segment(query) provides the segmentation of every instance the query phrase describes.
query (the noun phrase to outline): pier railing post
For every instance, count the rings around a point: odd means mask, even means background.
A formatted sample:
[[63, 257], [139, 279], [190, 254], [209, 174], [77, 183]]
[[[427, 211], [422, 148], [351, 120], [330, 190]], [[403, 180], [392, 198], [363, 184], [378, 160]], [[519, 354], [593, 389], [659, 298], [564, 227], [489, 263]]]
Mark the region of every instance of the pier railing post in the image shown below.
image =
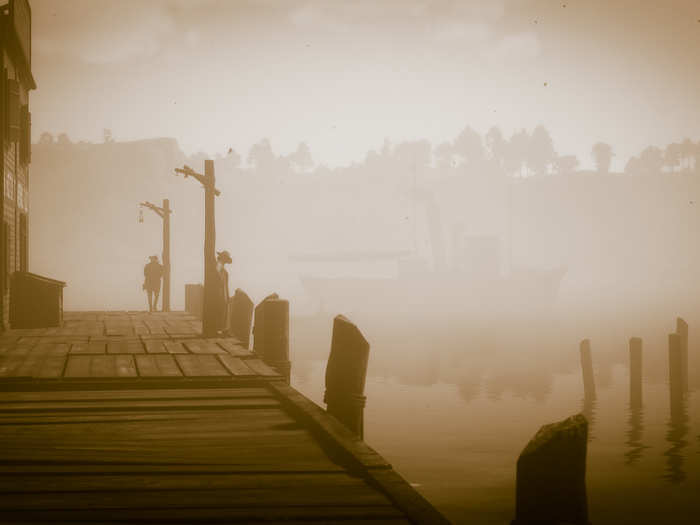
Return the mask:
[[290, 382], [291, 364], [289, 358], [289, 301], [281, 299], [269, 299], [263, 302], [263, 323], [264, 341], [262, 357], [264, 362], [277, 370], [285, 379], [288, 384]]
[[265, 335], [264, 324], [265, 310], [264, 305], [266, 301], [279, 298], [278, 293], [273, 293], [264, 298], [254, 309], [253, 341], [253, 351], [261, 357], [263, 356], [265, 343], [264, 340]]
[[229, 317], [229, 325], [232, 335], [239, 340], [244, 347], [248, 350], [250, 343], [250, 339], [253, 311], [253, 303], [247, 294], [242, 290], [238, 288], [234, 294], [230, 301]]
[[559, 422], [543, 426], [523, 450], [517, 462], [516, 487], [516, 517], [511, 523], [515, 525], [556, 524], [589, 525], [585, 477], [588, 434], [588, 422], [581, 413]]
[[328, 412], [340, 421], [361, 439], [364, 435], [363, 415], [366, 399], [364, 392], [369, 353], [369, 344], [356, 326], [342, 315], [337, 315], [334, 320], [330, 355], [328, 360], [325, 379], [326, 387], [324, 398]]
[[589, 339], [584, 339], [580, 344], [580, 356], [582, 369], [584, 390], [584, 398], [592, 400], [596, 398], [596, 394], [591, 351]]
[[629, 352], [630, 363], [629, 367], [630, 381], [630, 407], [634, 409], [641, 408], [642, 404], [642, 339], [638, 337], [632, 337], [629, 341]]

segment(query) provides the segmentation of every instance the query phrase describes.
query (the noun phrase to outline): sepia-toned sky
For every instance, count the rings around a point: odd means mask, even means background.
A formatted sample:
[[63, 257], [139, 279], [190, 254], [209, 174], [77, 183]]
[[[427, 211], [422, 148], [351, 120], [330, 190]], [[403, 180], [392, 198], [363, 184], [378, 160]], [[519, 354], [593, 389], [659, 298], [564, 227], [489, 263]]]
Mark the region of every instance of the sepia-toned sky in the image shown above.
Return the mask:
[[306, 140], [316, 161], [334, 165], [363, 159], [367, 150], [380, 147], [385, 136], [395, 141], [425, 137], [435, 143], [453, 138], [467, 123], [481, 133], [498, 124], [508, 136], [515, 129], [543, 124], [551, 131], [557, 152], [578, 154], [583, 167], [590, 165], [590, 146], [599, 139], [613, 145], [616, 154], [613, 169], [621, 169], [629, 156], [649, 145], [700, 137], [700, 3], [696, 0], [459, 0], [239, 0], [33, 0], [33, 67], [39, 89], [32, 94], [34, 139], [43, 131], [67, 132], [73, 140], [101, 141], [103, 128], [110, 128], [116, 140], [174, 136], [188, 154], [201, 150], [213, 154], [233, 147], [245, 157], [251, 144], [268, 136], [275, 150], [287, 153]]

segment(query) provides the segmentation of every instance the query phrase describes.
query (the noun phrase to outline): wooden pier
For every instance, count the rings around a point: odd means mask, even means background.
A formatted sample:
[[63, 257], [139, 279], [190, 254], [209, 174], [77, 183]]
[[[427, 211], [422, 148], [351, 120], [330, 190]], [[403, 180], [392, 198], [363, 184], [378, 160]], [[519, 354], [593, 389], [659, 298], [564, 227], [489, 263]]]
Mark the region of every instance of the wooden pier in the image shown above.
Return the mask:
[[282, 376], [233, 338], [201, 339], [201, 323], [185, 313], [85, 312], [65, 314], [62, 328], [11, 330], [0, 335], [0, 514], [3, 522], [56, 522], [307, 523], [311, 522], [446, 523], [445, 519], [378, 454], [328, 413], [288, 385]]

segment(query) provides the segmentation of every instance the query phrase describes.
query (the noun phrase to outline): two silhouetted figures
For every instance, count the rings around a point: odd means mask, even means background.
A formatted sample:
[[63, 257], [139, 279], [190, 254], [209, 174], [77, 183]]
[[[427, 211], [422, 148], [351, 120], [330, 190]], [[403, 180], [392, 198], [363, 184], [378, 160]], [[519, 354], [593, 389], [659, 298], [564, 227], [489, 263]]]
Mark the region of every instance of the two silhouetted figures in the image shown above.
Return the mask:
[[144, 270], [144, 281], [143, 288], [146, 292], [148, 300], [149, 312], [157, 311], [157, 306], [161, 285], [161, 280], [163, 276], [163, 266], [159, 263], [157, 255], [149, 256], [150, 262], [145, 265]]

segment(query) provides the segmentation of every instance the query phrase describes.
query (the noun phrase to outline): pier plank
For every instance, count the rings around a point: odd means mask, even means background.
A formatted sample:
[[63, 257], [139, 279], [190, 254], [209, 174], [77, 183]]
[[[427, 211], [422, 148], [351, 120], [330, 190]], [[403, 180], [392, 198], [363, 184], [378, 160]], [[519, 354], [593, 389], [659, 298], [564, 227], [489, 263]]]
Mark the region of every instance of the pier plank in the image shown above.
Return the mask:
[[233, 338], [201, 339], [201, 323], [185, 313], [103, 312], [66, 312], [64, 326], [51, 329], [15, 331], [0, 336], [0, 513], [3, 522], [150, 523], [154, 522], [337, 523], [443, 523], [440, 516], [384, 459], [327, 413], [284, 382], [278, 373]]
[[158, 355], [137, 355], [135, 358], [139, 376], [144, 377], [163, 377], [182, 376], [183, 374], [172, 356], [168, 354], [162, 354]]
[[192, 377], [225, 376], [229, 375], [228, 371], [214, 355], [204, 355], [197, 354], [193, 355], [175, 355], [178, 364], [185, 376]]

